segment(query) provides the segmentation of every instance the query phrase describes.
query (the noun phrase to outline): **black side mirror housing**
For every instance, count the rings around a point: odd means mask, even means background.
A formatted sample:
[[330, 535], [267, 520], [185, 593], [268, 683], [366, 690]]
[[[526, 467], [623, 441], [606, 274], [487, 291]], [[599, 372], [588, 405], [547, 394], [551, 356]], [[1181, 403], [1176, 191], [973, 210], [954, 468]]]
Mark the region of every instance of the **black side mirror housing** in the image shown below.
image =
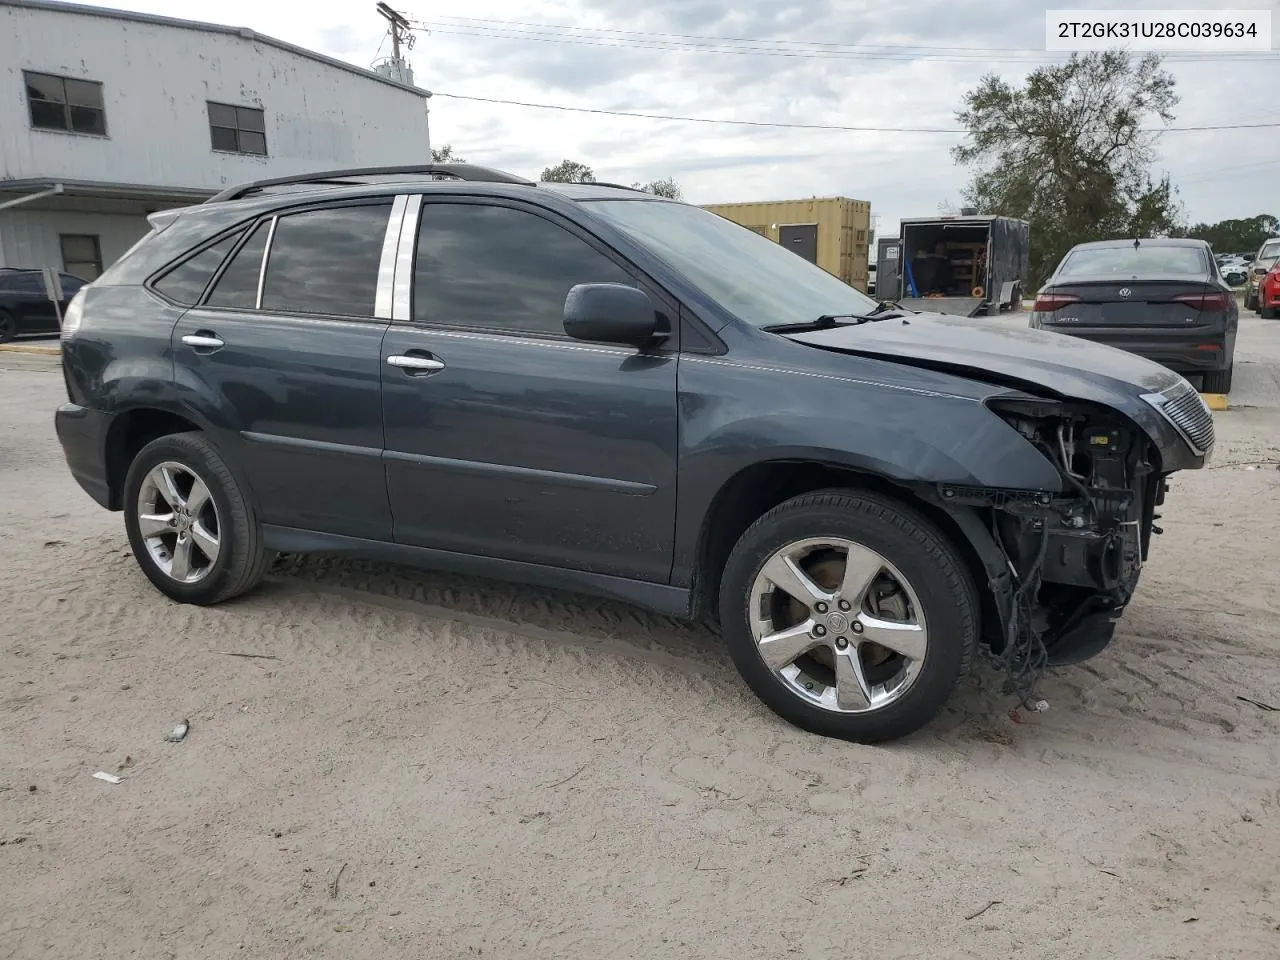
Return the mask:
[[646, 293], [628, 285], [613, 283], [576, 284], [569, 292], [565, 300], [563, 323], [565, 331], [570, 337], [582, 340], [643, 346], [660, 335], [658, 316], [653, 303]]

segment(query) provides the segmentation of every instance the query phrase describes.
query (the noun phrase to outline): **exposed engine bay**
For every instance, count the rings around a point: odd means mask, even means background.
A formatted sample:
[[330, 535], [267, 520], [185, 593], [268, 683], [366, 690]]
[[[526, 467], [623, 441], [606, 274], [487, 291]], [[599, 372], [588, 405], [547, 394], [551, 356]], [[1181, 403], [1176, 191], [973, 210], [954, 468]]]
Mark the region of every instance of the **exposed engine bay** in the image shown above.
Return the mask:
[[1054, 494], [941, 485], [935, 493], [947, 507], [969, 506], [987, 528], [1005, 569], [998, 574], [988, 565], [999, 624], [984, 637], [989, 654], [1007, 671], [1011, 689], [1026, 702], [1042, 669], [1047, 665], [1077, 662], [1097, 654], [1111, 641], [1117, 619], [1135, 591], [1153, 532], [1158, 533], [1155, 510], [1163, 501], [1168, 482], [1160, 471], [1158, 452], [1148, 436], [1127, 419], [1106, 408], [1088, 403], [1027, 398], [994, 400], [988, 405], [1057, 467], [1063, 478], [1063, 491]]

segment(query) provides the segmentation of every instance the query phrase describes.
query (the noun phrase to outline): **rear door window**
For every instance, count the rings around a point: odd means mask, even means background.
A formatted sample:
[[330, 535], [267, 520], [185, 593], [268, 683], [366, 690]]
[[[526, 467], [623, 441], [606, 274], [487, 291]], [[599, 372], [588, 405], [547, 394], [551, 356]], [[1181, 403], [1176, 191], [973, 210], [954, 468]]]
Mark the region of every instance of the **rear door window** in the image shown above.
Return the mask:
[[257, 302], [257, 295], [263, 257], [271, 221], [263, 221], [258, 224], [249, 238], [236, 253], [217, 281], [207, 300], [207, 305], [235, 309], [255, 309]]
[[261, 307], [266, 311], [360, 318], [373, 318], [382, 250], [391, 207], [390, 202], [373, 205], [347, 206], [308, 211], [279, 217], [267, 260]]
[[203, 249], [170, 270], [154, 283], [155, 290], [179, 304], [192, 305], [198, 301], [217, 269], [243, 233], [241, 230]]

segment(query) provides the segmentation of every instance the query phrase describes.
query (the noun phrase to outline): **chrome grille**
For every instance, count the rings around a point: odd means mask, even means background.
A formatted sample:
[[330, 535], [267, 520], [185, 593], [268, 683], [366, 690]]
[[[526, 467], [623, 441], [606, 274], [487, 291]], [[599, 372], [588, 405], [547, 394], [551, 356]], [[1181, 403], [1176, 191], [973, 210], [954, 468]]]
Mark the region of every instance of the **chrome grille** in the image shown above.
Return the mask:
[[1214, 424], [1211, 412], [1197, 391], [1184, 378], [1155, 396], [1160, 400], [1154, 404], [1184, 437], [1197, 453], [1206, 454], [1212, 450], [1215, 440]]

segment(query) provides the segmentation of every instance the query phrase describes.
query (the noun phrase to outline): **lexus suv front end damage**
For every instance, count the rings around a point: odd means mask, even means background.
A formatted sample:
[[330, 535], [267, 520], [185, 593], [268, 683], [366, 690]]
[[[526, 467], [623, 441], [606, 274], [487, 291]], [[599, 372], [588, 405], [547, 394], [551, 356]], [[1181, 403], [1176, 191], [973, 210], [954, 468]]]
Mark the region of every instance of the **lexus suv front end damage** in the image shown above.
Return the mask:
[[744, 681], [778, 716], [817, 733], [869, 743], [904, 736], [935, 717], [977, 655], [996, 660], [1024, 701], [1045, 664], [1078, 661], [1103, 649], [1135, 590], [1171, 473], [1203, 466], [1213, 447], [1213, 422], [1198, 395], [1177, 373], [1108, 346], [999, 322], [910, 313], [873, 300], [768, 239], [699, 208], [604, 184], [535, 184], [510, 174], [460, 163], [323, 172], [232, 187], [198, 207], [153, 215], [153, 231], [70, 302], [61, 332], [67, 399], [54, 418], [72, 476], [104, 508], [120, 511], [140, 571], [172, 601], [211, 605], [252, 589], [275, 553], [346, 553], [596, 594], [715, 625]]

